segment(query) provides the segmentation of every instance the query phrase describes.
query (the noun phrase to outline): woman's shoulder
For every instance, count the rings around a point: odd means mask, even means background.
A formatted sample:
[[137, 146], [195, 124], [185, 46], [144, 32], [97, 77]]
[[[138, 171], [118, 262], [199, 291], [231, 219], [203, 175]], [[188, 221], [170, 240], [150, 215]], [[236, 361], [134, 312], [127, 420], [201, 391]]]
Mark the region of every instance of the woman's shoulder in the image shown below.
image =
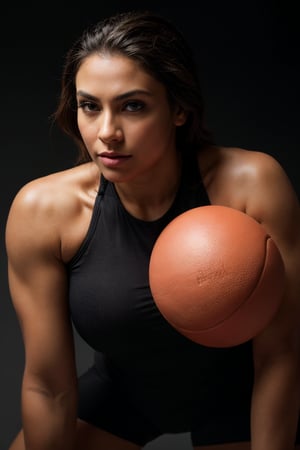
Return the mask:
[[83, 198], [83, 192], [89, 192], [89, 186], [97, 188], [98, 178], [92, 163], [87, 163], [39, 177], [28, 182], [20, 188], [15, 197], [12, 204], [12, 208], [22, 209], [34, 212], [40, 212], [44, 211], [49, 213], [58, 210], [62, 207], [66, 207]]
[[262, 150], [254, 149], [249, 149], [234, 147], [224, 147], [220, 149], [220, 176], [224, 175], [227, 180], [232, 180], [232, 183], [252, 192], [256, 189], [266, 190], [270, 191], [275, 185], [279, 185], [282, 183], [289, 183], [289, 179], [285, 170], [278, 159], [270, 153]]
[[206, 150], [204, 155], [200, 157], [200, 167], [204, 173], [204, 176], [210, 180], [225, 182], [239, 182], [242, 180], [246, 182], [258, 181], [259, 179], [263, 180], [265, 175], [278, 177], [284, 175], [284, 171], [279, 161], [271, 154], [261, 150], [253, 149], [249, 149], [238, 147], [216, 147]]
[[[223, 171], [233, 170], [238, 176], [239, 172], [237, 169], [244, 171], [250, 169], [253, 176], [257, 173], [252, 170], [270, 170], [280, 169], [279, 161], [273, 156], [265, 151], [257, 149], [251, 149], [239, 147], [217, 146], [206, 150], [206, 157], [212, 161], [215, 169], [217, 168]], [[211, 155], [207, 154], [211, 152]]]
[[87, 212], [92, 210], [97, 193], [99, 182], [99, 171], [93, 163], [88, 163], [40, 177], [30, 181], [20, 188], [12, 202], [8, 216], [6, 230], [7, 242], [13, 241], [15, 246], [17, 240], [23, 248], [27, 240], [31, 241], [32, 245], [55, 247], [59, 248], [66, 234], [72, 230], [72, 224], [79, 223]]
[[204, 164], [200, 161], [200, 166], [205, 167], [204, 178], [204, 182], [213, 203], [222, 203], [245, 210], [249, 201], [250, 200], [262, 198], [263, 195], [271, 198], [274, 194], [274, 188], [277, 192], [280, 185], [282, 192], [286, 192], [291, 189], [291, 185], [287, 175], [281, 164], [273, 155], [261, 150], [236, 147], [216, 147], [207, 151], [203, 158]]

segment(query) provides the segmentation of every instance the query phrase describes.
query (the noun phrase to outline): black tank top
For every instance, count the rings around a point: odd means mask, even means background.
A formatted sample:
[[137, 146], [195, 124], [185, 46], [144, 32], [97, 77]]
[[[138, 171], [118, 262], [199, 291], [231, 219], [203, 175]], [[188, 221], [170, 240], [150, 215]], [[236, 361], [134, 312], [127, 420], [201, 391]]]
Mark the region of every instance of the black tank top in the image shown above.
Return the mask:
[[199, 414], [205, 415], [208, 407], [215, 415], [221, 396], [223, 406], [227, 402], [250, 404], [250, 400], [253, 370], [250, 343], [226, 349], [208, 348], [194, 343], [181, 335], [170, 326], [158, 311], [150, 292], [148, 274], [149, 260], [154, 243], [165, 226], [179, 214], [194, 207], [209, 204], [209, 200], [197, 170], [197, 180], [184, 170], [179, 190], [172, 205], [164, 216], [155, 221], [144, 221], [131, 216], [124, 208], [112, 183], [106, 181], [103, 177], [87, 235], [79, 250], [69, 265], [69, 291], [72, 320], [79, 334], [95, 351], [95, 364], [99, 371], [114, 380], [117, 388], [127, 395], [133, 403], [145, 405], [145, 415], [160, 415], [162, 423], [172, 431], [180, 425], [189, 429], [194, 420], [199, 421]]

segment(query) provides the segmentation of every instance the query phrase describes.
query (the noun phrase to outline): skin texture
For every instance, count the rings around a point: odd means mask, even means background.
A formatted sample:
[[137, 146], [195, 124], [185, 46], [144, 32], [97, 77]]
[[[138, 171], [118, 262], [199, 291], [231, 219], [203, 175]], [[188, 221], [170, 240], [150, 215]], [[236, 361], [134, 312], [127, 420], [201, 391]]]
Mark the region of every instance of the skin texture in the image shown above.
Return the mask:
[[[100, 171], [109, 180], [113, 182], [124, 206], [132, 216], [145, 220], [157, 219], [167, 211], [175, 196], [180, 176], [180, 159], [176, 150], [175, 138], [176, 128], [184, 124], [186, 118], [183, 109], [170, 107], [164, 86], [144, 71], [133, 61], [119, 55], [91, 55], [81, 65], [76, 78], [79, 129], [92, 160], [88, 163], [32, 181], [22, 188], [15, 198], [8, 218], [6, 236], [9, 266], [9, 280], [13, 302], [23, 333], [26, 355], [22, 392], [22, 413], [24, 429], [12, 444], [9, 450], [108, 450], [137, 450], [137, 446], [76, 420], [76, 377], [74, 348], [68, 315], [67, 280], [65, 265], [77, 251], [87, 232], [99, 183]], [[297, 325], [299, 320], [300, 220], [298, 200], [286, 175], [278, 163], [270, 156], [260, 152], [234, 148], [209, 147], [203, 150], [199, 156], [199, 166], [211, 203], [233, 207], [247, 213], [263, 225], [275, 241], [284, 259], [287, 275], [285, 297], [278, 315], [266, 330], [254, 340], [254, 357], [256, 372], [252, 406], [252, 443], [241, 443], [202, 447], [206, 450], [294, 450], [293, 440], [299, 409], [299, 340]]]

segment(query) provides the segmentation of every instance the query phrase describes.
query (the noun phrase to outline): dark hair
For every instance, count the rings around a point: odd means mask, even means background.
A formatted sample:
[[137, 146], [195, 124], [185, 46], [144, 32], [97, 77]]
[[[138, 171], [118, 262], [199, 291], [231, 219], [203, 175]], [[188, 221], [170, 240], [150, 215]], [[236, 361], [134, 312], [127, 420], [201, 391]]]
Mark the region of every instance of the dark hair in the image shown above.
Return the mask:
[[83, 32], [82, 36], [77, 40], [67, 53], [62, 76], [61, 92], [58, 106], [53, 117], [63, 131], [75, 141], [80, 151], [78, 163], [90, 160], [87, 150], [82, 140], [77, 123], [77, 114], [75, 80], [76, 75], [84, 59], [95, 53], [117, 53], [135, 60], [141, 67], [164, 85], [171, 105], [177, 105], [187, 112], [187, 120], [185, 124], [177, 129], [177, 146], [182, 151], [197, 151], [205, 145], [212, 143], [211, 133], [204, 126], [204, 112], [202, 95], [198, 75], [197, 67], [190, 48], [179, 30], [167, 20], [154, 13], [146, 11], [132, 11], [118, 14], [97, 23]]

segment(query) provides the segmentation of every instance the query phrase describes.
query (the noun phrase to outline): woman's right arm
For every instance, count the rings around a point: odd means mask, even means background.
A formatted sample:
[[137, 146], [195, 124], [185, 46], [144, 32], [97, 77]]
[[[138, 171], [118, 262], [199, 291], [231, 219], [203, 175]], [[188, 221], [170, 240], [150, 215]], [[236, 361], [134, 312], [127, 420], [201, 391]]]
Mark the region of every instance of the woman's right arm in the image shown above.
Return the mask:
[[69, 318], [66, 271], [61, 256], [60, 228], [61, 221], [50, 198], [42, 197], [38, 183], [23, 188], [17, 195], [11, 207], [6, 228], [6, 243], [8, 262], [8, 273], [11, 296], [21, 329], [25, 348], [25, 363], [22, 386], [22, 420], [26, 450], [72, 450], [75, 432], [77, 405], [76, 369], [72, 328]]

